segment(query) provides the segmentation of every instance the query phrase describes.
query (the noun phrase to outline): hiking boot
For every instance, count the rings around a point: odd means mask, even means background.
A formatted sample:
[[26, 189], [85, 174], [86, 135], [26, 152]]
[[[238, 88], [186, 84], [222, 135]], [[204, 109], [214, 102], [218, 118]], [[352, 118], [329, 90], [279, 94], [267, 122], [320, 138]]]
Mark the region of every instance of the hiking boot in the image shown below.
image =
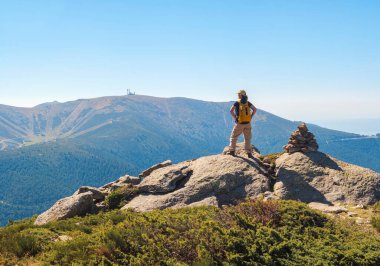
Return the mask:
[[228, 154], [232, 156], [236, 156], [235, 151], [230, 151]]
[[253, 159], [254, 158], [252, 154], [253, 153], [248, 153], [247, 156], [248, 154], [248, 158]]

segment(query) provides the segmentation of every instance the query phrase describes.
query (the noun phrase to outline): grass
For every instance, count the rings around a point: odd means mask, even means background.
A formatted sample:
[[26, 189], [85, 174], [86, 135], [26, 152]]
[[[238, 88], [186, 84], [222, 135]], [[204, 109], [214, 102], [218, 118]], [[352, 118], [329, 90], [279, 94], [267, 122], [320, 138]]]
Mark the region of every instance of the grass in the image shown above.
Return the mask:
[[[33, 219], [19, 221], [0, 229], [0, 265], [26, 264], [51, 265], [203, 265], [380, 265], [380, 237], [377, 233], [348, 220], [333, 219], [309, 208], [303, 203], [292, 201], [272, 201], [250, 200], [237, 205], [220, 209], [209, 206], [175, 209], [158, 210], [145, 213], [115, 210], [103, 213], [53, 222], [42, 226], [33, 226]], [[60, 234], [70, 236], [73, 240], [65, 241], [55, 241]]]
[[278, 158], [283, 154], [285, 153], [284, 151], [282, 152], [269, 154], [265, 155], [261, 155], [260, 158], [263, 162], [264, 159], [269, 161], [269, 164], [273, 165], [277, 164], [275, 163]]

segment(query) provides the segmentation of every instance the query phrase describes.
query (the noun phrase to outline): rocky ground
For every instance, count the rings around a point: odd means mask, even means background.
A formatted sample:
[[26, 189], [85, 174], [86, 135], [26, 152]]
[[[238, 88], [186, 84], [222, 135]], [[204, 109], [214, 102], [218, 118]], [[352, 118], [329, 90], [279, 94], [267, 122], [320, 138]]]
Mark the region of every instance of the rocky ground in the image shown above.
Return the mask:
[[126, 175], [115, 181], [98, 188], [82, 187], [71, 196], [60, 200], [36, 219], [35, 224], [40, 225], [56, 220], [107, 210], [111, 206], [123, 209], [132, 209], [142, 212], [158, 209], [177, 208], [188, 206], [209, 205], [220, 206], [234, 204], [247, 198], [263, 197], [265, 199], [286, 199], [297, 200], [308, 203], [310, 207], [317, 209], [325, 213], [355, 220], [359, 223], [367, 224], [370, 213], [368, 206], [380, 200], [380, 174], [367, 169], [340, 161], [326, 154], [317, 151], [316, 143], [311, 133], [307, 131], [306, 125], [301, 125], [293, 136], [299, 135], [300, 130], [312, 139], [311, 144], [306, 143], [310, 148], [298, 151], [286, 152], [269, 156], [262, 156], [254, 146], [253, 159], [248, 158], [243, 149], [243, 145], [239, 144], [235, 156], [227, 155], [225, 149], [222, 154], [203, 157], [175, 164], [168, 161], [155, 165], [144, 171], [137, 177]]

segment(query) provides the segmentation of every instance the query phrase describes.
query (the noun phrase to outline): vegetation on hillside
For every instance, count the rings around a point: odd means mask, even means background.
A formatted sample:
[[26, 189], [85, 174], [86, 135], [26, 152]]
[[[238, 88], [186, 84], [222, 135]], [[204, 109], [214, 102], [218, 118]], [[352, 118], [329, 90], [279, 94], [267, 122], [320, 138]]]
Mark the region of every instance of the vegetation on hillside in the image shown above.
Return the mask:
[[85, 185], [92, 186], [101, 186], [127, 173], [133, 174], [137, 173], [136, 168], [128, 162], [124, 162], [109, 156], [105, 156], [99, 152], [94, 151], [89, 147], [82, 148], [69, 143], [55, 143], [49, 143], [42, 145], [35, 145], [21, 149], [0, 153], [0, 226], [5, 225], [10, 220], [21, 219], [42, 212], [51, 206], [60, 198], [65, 197], [70, 195], [81, 186]]
[[375, 205], [374, 203], [373, 210], [374, 214], [371, 220], [371, 223], [374, 228], [380, 233], [380, 201], [378, 201]]
[[292, 201], [270, 201], [252, 200], [221, 209], [208, 206], [188, 208], [159, 210], [146, 213], [116, 210], [89, 216], [53, 222], [43, 226], [33, 226], [33, 219], [16, 222], [0, 230], [0, 264], [43, 264], [68, 265], [76, 264], [89, 265], [99, 264], [108, 265], [318, 265], [380, 265], [380, 236], [370, 228], [358, 226], [348, 221], [332, 220], [324, 215], [308, 208], [306, 204]]

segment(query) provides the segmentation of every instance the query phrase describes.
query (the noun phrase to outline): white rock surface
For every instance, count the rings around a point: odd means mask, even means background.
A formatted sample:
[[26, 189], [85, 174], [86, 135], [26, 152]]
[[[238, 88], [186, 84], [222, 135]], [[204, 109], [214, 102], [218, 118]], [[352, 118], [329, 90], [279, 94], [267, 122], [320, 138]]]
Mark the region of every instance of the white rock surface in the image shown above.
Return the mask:
[[186, 206], [194, 206], [203, 204], [219, 206], [232, 203], [250, 197], [255, 197], [264, 192], [269, 190], [269, 179], [265, 176], [266, 170], [263, 166], [260, 160], [241, 157], [233, 157], [229, 155], [215, 155], [200, 158], [192, 161], [183, 162], [175, 165], [168, 166], [153, 172], [142, 181], [139, 186], [144, 193], [131, 200], [123, 209], [133, 208], [138, 211], [147, 211], [155, 209], [164, 209], [170, 207], [174, 208]]
[[311, 208], [314, 209], [321, 211], [325, 213], [331, 213], [336, 214], [345, 212], [346, 213], [348, 211], [347, 208], [339, 206], [330, 206], [332, 205], [325, 204], [318, 202], [312, 202], [307, 205]]
[[93, 195], [91, 191], [82, 193], [61, 199], [55, 203], [52, 207], [43, 213], [38, 216], [34, 223], [36, 225], [42, 225], [52, 221], [64, 219], [80, 215], [83, 215], [92, 211], [94, 207], [93, 199]]
[[299, 152], [290, 155], [286, 153], [280, 156], [276, 161], [277, 182], [274, 186], [274, 191], [275, 195], [282, 199], [293, 199], [305, 202], [323, 202], [330, 203], [361, 204], [365, 205], [369, 204], [373, 204], [380, 199], [380, 174], [371, 170], [343, 162], [321, 152], [310, 152], [306, 154]]

